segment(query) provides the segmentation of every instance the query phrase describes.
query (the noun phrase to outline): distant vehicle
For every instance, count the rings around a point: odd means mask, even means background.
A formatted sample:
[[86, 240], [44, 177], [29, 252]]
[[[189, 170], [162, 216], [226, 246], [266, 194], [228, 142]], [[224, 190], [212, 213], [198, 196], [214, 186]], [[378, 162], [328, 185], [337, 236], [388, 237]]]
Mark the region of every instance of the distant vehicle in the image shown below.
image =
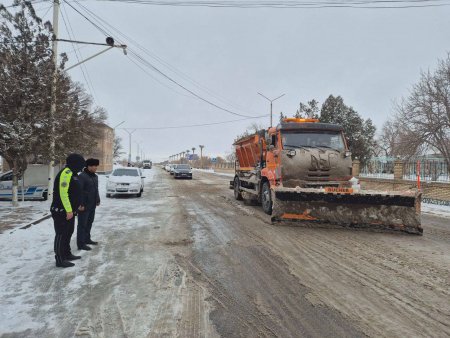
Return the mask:
[[175, 164], [170, 164], [169, 167], [169, 172], [172, 176], [174, 174], [173, 169], [174, 171]]
[[192, 170], [189, 164], [178, 164], [174, 166], [173, 173], [175, 179], [180, 178], [185, 178], [192, 179]]
[[151, 169], [152, 167], [152, 162], [149, 160], [144, 160], [142, 163], [143, 168], [146, 169]]
[[114, 195], [136, 195], [137, 197], [141, 197], [144, 190], [144, 177], [140, 168], [117, 168], [108, 176], [106, 197], [111, 197]]
[[[29, 200], [47, 200], [48, 194], [48, 165], [38, 164], [30, 164], [25, 171], [23, 177], [19, 179], [18, 186], [18, 198], [21, 199], [23, 198]], [[12, 200], [12, 171], [8, 171], [4, 173], [0, 173], [0, 199]], [[60, 170], [58, 165], [55, 169], [55, 173]]]

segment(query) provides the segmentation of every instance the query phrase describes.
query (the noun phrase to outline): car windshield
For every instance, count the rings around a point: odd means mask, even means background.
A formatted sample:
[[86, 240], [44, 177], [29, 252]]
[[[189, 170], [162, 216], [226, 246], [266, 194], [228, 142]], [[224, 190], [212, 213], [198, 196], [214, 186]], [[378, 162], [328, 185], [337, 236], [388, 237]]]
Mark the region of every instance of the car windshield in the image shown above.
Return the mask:
[[113, 172], [112, 176], [139, 176], [139, 174], [137, 170], [133, 169], [117, 169]]
[[344, 141], [341, 133], [332, 131], [304, 131], [300, 132], [284, 132], [282, 135], [282, 142], [285, 149], [293, 148], [310, 147], [318, 147], [329, 148], [334, 149], [340, 151], [345, 151], [345, 146]]
[[186, 164], [180, 164], [176, 166], [176, 169], [190, 169], [190, 166]]

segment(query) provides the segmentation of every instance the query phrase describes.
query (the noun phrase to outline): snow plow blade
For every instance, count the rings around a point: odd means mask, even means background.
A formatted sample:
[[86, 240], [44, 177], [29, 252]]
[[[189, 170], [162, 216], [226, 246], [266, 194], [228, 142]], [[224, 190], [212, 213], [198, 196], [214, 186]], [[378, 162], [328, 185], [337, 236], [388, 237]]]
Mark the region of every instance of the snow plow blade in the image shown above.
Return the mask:
[[382, 194], [378, 192], [363, 191], [358, 193], [339, 193], [319, 192], [315, 189], [301, 188], [276, 188], [273, 192], [272, 222], [301, 221], [321, 224], [326, 223], [347, 227], [377, 230], [393, 230], [422, 235], [423, 231], [420, 218], [421, 193], [417, 192], [403, 193], [388, 193]]

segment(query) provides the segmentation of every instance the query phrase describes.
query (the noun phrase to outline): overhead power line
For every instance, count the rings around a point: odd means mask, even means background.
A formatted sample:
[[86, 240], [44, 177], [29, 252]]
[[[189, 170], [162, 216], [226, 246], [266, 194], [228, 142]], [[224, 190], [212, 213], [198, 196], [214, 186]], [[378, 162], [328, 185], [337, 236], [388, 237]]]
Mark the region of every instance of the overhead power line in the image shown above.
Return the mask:
[[[80, 67], [82, 74], [83, 77], [91, 95], [94, 99], [94, 100], [98, 102], [97, 96], [91, 80], [87, 69], [85, 65], [81, 63]], [[67, 34], [68, 34], [70, 39], [74, 41], [76, 37], [64, 6], [61, 6], [62, 12], [61, 10], [61, 14], [66, 30]], [[75, 49], [75, 45], [76, 44], [72, 43], [72, 47], [73, 47], [75, 51], [75, 55], [78, 63], [80, 63], [80, 59], [82, 59], [82, 55], [80, 51]], [[67, 21], [65, 17], [65, 16], [67, 16]]]
[[[245, 118], [232, 120], [217, 122], [208, 123], [196, 124], [182, 125], [176, 126], [156, 127], [141, 127], [133, 128], [131, 129], [142, 130], [157, 130], [178, 129], [187, 128], [200, 127], [209, 126], [226, 124], [248, 120], [255, 119], [252, 117], [248, 118]], [[263, 117], [267, 117], [267, 115], [265, 116], [261, 116]], [[123, 128], [118, 128], [121, 129]]]
[[183, 72], [179, 70], [145, 47], [132, 38], [113, 26], [90, 10], [90, 9], [83, 5], [79, 2], [75, 0], [74, 2], [89, 14], [91, 15], [94, 20], [97, 20], [97, 24], [108, 30], [107, 28], [111, 29], [116, 33], [110, 35], [119, 35], [125, 39], [127, 43], [131, 42], [138, 49], [142, 52], [158, 62], [165, 67], [174, 73], [192, 84], [206, 93], [210, 95], [219, 101], [237, 109], [243, 111], [247, 110], [239, 106], [215, 92], [202, 85], [198, 82]]
[[101, 1], [119, 2], [158, 6], [202, 7], [219, 8], [245, 8], [249, 9], [256, 8], [301, 9], [341, 8], [381, 9], [400, 9], [413, 8], [434, 7], [449, 6], [450, 2], [446, 0], [368, 0], [350, 1], [346, 0], [336, 1], [278, 1], [274, 0], [270, 1], [255, 1], [251, 0], [229, 1], [224, 0], [220, 1], [180, 1], [170, 0], [166, 1], [150, 0], [96, 0]]
[[[258, 118], [263, 117], [268, 115], [252, 116], [241, 114], [221, 106], [202, 96], [198, 94], [170, 76], [160, 69], [153, 64], [131, 48], [129, 46], [128, 51], [131, 57], [142, 65], [156, 73], [175, 85], [181, 88], [193, 96], [202, 101], [218, 109], [226, 112], [233, 115], [248, 118]], [[100, 23], [98, 23], [98, 20], [94, 18], [88, 18], [88, 16], [82, 13], [71, 4], [66, 1], [65, 2], [95, 27], [102, 32], [107, 35], [109, 34], [108, 30]]]

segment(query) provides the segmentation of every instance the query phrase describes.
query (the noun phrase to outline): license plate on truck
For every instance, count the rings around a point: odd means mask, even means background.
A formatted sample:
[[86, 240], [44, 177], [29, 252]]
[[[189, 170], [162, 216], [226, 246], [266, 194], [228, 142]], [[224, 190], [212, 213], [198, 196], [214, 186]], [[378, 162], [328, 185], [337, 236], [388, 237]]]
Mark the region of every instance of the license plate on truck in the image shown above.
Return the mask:
[[348, 188], [330, 187], [326, 187], [325, 190], [326, 193], [334, 193], [347, 194], [351, 194], [353, 193], [353, 189], [352, 188]]

